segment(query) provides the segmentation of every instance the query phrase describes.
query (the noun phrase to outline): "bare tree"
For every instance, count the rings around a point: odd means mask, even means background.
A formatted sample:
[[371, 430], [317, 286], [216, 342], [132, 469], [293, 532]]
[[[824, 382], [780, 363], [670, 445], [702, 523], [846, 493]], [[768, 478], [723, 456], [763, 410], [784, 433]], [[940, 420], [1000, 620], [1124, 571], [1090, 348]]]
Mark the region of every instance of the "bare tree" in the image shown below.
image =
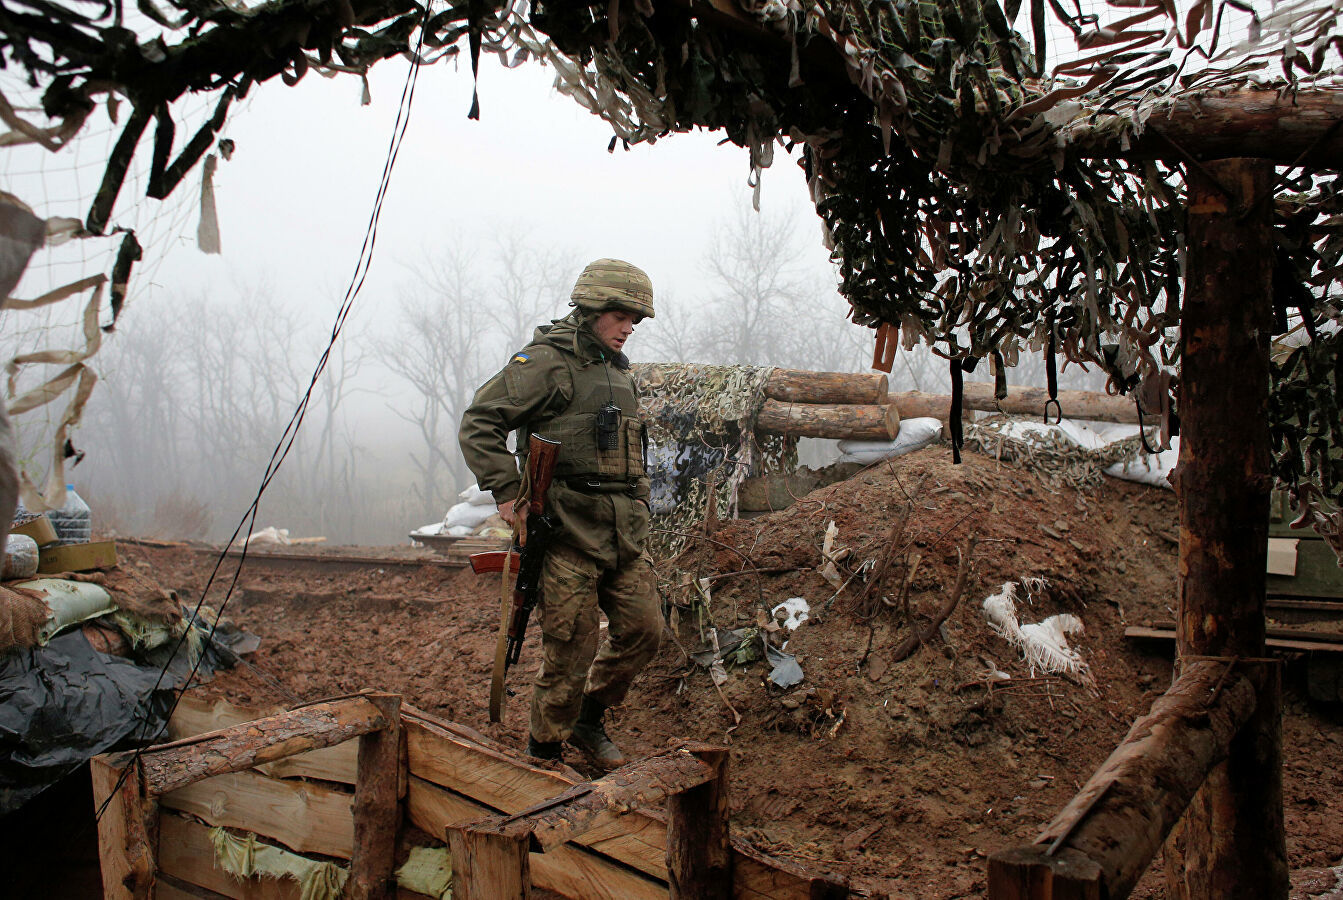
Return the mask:
[[461, 415], [490, 368], [486, 361], [492, 357], [486, 325], [491, 320], [470, 267], [471, 251], [459, 245], [411, 269], [417, 284], [407, 291], [400, 306], [401, 320], [393, 338], [378, 342], [377, 352], [382, 363], [413, 390], [404, 403], [393, 407], [395, 413], [416, 428], [421, 442], [418, 450], [409, 453], [417, 475], [416, 493], [423, 512], [441, 515], [458, 489], [470, 479], [457, 445], [456, 434]]

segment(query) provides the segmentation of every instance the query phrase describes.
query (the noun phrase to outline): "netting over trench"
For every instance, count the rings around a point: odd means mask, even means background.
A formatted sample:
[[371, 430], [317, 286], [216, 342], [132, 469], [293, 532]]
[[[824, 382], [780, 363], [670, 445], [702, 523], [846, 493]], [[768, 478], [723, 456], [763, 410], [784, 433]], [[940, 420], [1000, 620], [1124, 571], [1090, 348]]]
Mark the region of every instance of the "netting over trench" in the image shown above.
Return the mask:
[[755, 422], [765, 399], [764, 389], [773, 367], [729, 366], [660, 363], [634, 365], [632, 369], [649, 427], [651, 496], [650, 504], [654, 513], [652, 551], [659, 557], [672, 557], [684, 547], [708, 514], [714, 511], [725, 517], [736, 516], [738, 490], [746, 477], [791, 469], [796, 463], [796, 438], [755, 434]]

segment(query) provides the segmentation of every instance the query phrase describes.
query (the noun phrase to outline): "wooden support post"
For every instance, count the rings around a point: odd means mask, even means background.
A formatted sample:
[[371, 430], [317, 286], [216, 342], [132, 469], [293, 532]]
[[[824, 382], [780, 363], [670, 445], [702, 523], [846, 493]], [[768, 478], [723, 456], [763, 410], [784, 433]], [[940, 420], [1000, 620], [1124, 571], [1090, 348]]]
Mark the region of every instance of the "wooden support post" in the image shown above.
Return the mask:
[[693, 745], [687, 748], [714, 771], [713, 779], [699, 786], [671, 796], [668, 800], [667, 857], [670, 900], [730, 900], [733, 895], [733, 861], [729, 830], [728, 775], [729, 755], [727, 749]]
[[[1179, 656], [1263, 657], [1265, 635], [1265, 573], [1270, 489], [1268, 416], [1269, 346], [1272, 331], [1271, 278], [1274, 255], [1270, 215], [1274, 167], [1265, 160], [1225, 159], [1189, 168], [1186, 292], [1181, 313], [1180, 458], [1174, 479], [1180, 505], [1180, 607], [1177, 639]], [[1166, 865], [1168, 893], [1173, 898], [1286, 898], [1288, 885], [1281, 787], [1280, 705], [1271, 680], [1263, 688], [1256, 716], [1233, 743], [1228, 760], [1212, 772], [1188, 810], [1179, 834], [1172, 836], [1167, 859], [1183, 858], [1184, 865]]]
[[988, 873], [988, 895], [991, 900], [1101, 900], [1101, 871], [1097, 864], [1078, 851], [1066, 850], [1050, 855], [1046, 847], [1037, 845], [1013, 848], [996, 853], [990, 859]]
[[529, 828], [525, 822], [491, 819], [480, 822], [448, 826], [447, 836], [452, 864], [452, 897], [456, 900], [530, 900], [531, 882], [529, 853], [530, 835]]
[[209, 777], [241, 771], [310, 751], [336, 745], [352, 738], [385, 728], [389, 723], [377, 706], [363, 696], [316, 704], [151, 748], [142, 752], [141, 761], [146, 790], [151, 796], [167, 793]]
[[95, 812], [100, 814], [98, 820], [98, 841], [105, 900], [152, 900], [155, 892], [156, 852], [158, 837], [158, 805], [145, 791], [141, 770], [132, 753], [99, 755], [90, 760]]
[[377, 708], [386, 724], [382, 730], [366, 733], [360, 737], [353, 811], [354, 842], [349, 874], [344, 895], [352, 900], [390, 900], [395, 894], [394, 859], [401, 816], [400, 803], [406, 781], [404, 737], [400, 722], [400, 695], [385, 693], [369, 693], [364, 695], [371, 704]]

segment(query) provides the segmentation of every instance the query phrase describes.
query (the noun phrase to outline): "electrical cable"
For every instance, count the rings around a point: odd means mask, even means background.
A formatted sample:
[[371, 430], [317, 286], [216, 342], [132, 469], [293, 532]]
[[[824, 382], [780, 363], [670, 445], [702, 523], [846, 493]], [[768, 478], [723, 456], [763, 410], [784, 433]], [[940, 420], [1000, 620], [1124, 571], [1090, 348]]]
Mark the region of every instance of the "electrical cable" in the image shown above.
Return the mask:
[[[235, 570], [206, 637], [207, 642], [213, 642], [219, 622], [237, 585], [246, 558], [248, 543], [253, 533], [261, 499], [292, 447], [314, 392], [354, 303], [366, 280], [373, 259], [379, 221], [392, 174], [409, 122], [422, 56], [424, 25], [428, 21], [433, 0], [425, 5], [424, 18], [401, 96], [378, 189], [353, 274], [335, 318], [328, 343], [316, 365], [310, 383], [275, 446], [256, 494], [218, 558], [192, 612], [192, 618], [196, 619], [227, 557], [227, 552], [246, 526], [246, 534]], [[99, 822], [145, 749], [137, 747], [112, 790], [96, 811], [95, 820]], [[181, 699], [180, 691], [174, 698], [164, 722], [152, 741], [157, 741], [167, 729], [167, 723]], [[183, 684], [183, 691], [198, 674], [204, 652], [196, 660]], [[154, 685], [145, 696], [150, 698], [159, 688], [169, 669], [165, 662]], [[190, 633], [190, 624], [178, 640], [168, 660], [175, 658]]]

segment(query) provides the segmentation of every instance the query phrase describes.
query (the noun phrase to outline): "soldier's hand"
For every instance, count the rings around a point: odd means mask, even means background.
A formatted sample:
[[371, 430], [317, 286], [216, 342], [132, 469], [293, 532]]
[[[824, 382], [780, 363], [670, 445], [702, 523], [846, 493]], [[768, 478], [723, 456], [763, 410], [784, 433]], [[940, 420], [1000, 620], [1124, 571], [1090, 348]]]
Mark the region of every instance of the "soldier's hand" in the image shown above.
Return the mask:
[[525, 533], [525, 525], [528, 509], [526, 502], [520, 505], [516, 499], [499, 505], [498, 509], [500, 517], [508, 524], [520, 532]]

